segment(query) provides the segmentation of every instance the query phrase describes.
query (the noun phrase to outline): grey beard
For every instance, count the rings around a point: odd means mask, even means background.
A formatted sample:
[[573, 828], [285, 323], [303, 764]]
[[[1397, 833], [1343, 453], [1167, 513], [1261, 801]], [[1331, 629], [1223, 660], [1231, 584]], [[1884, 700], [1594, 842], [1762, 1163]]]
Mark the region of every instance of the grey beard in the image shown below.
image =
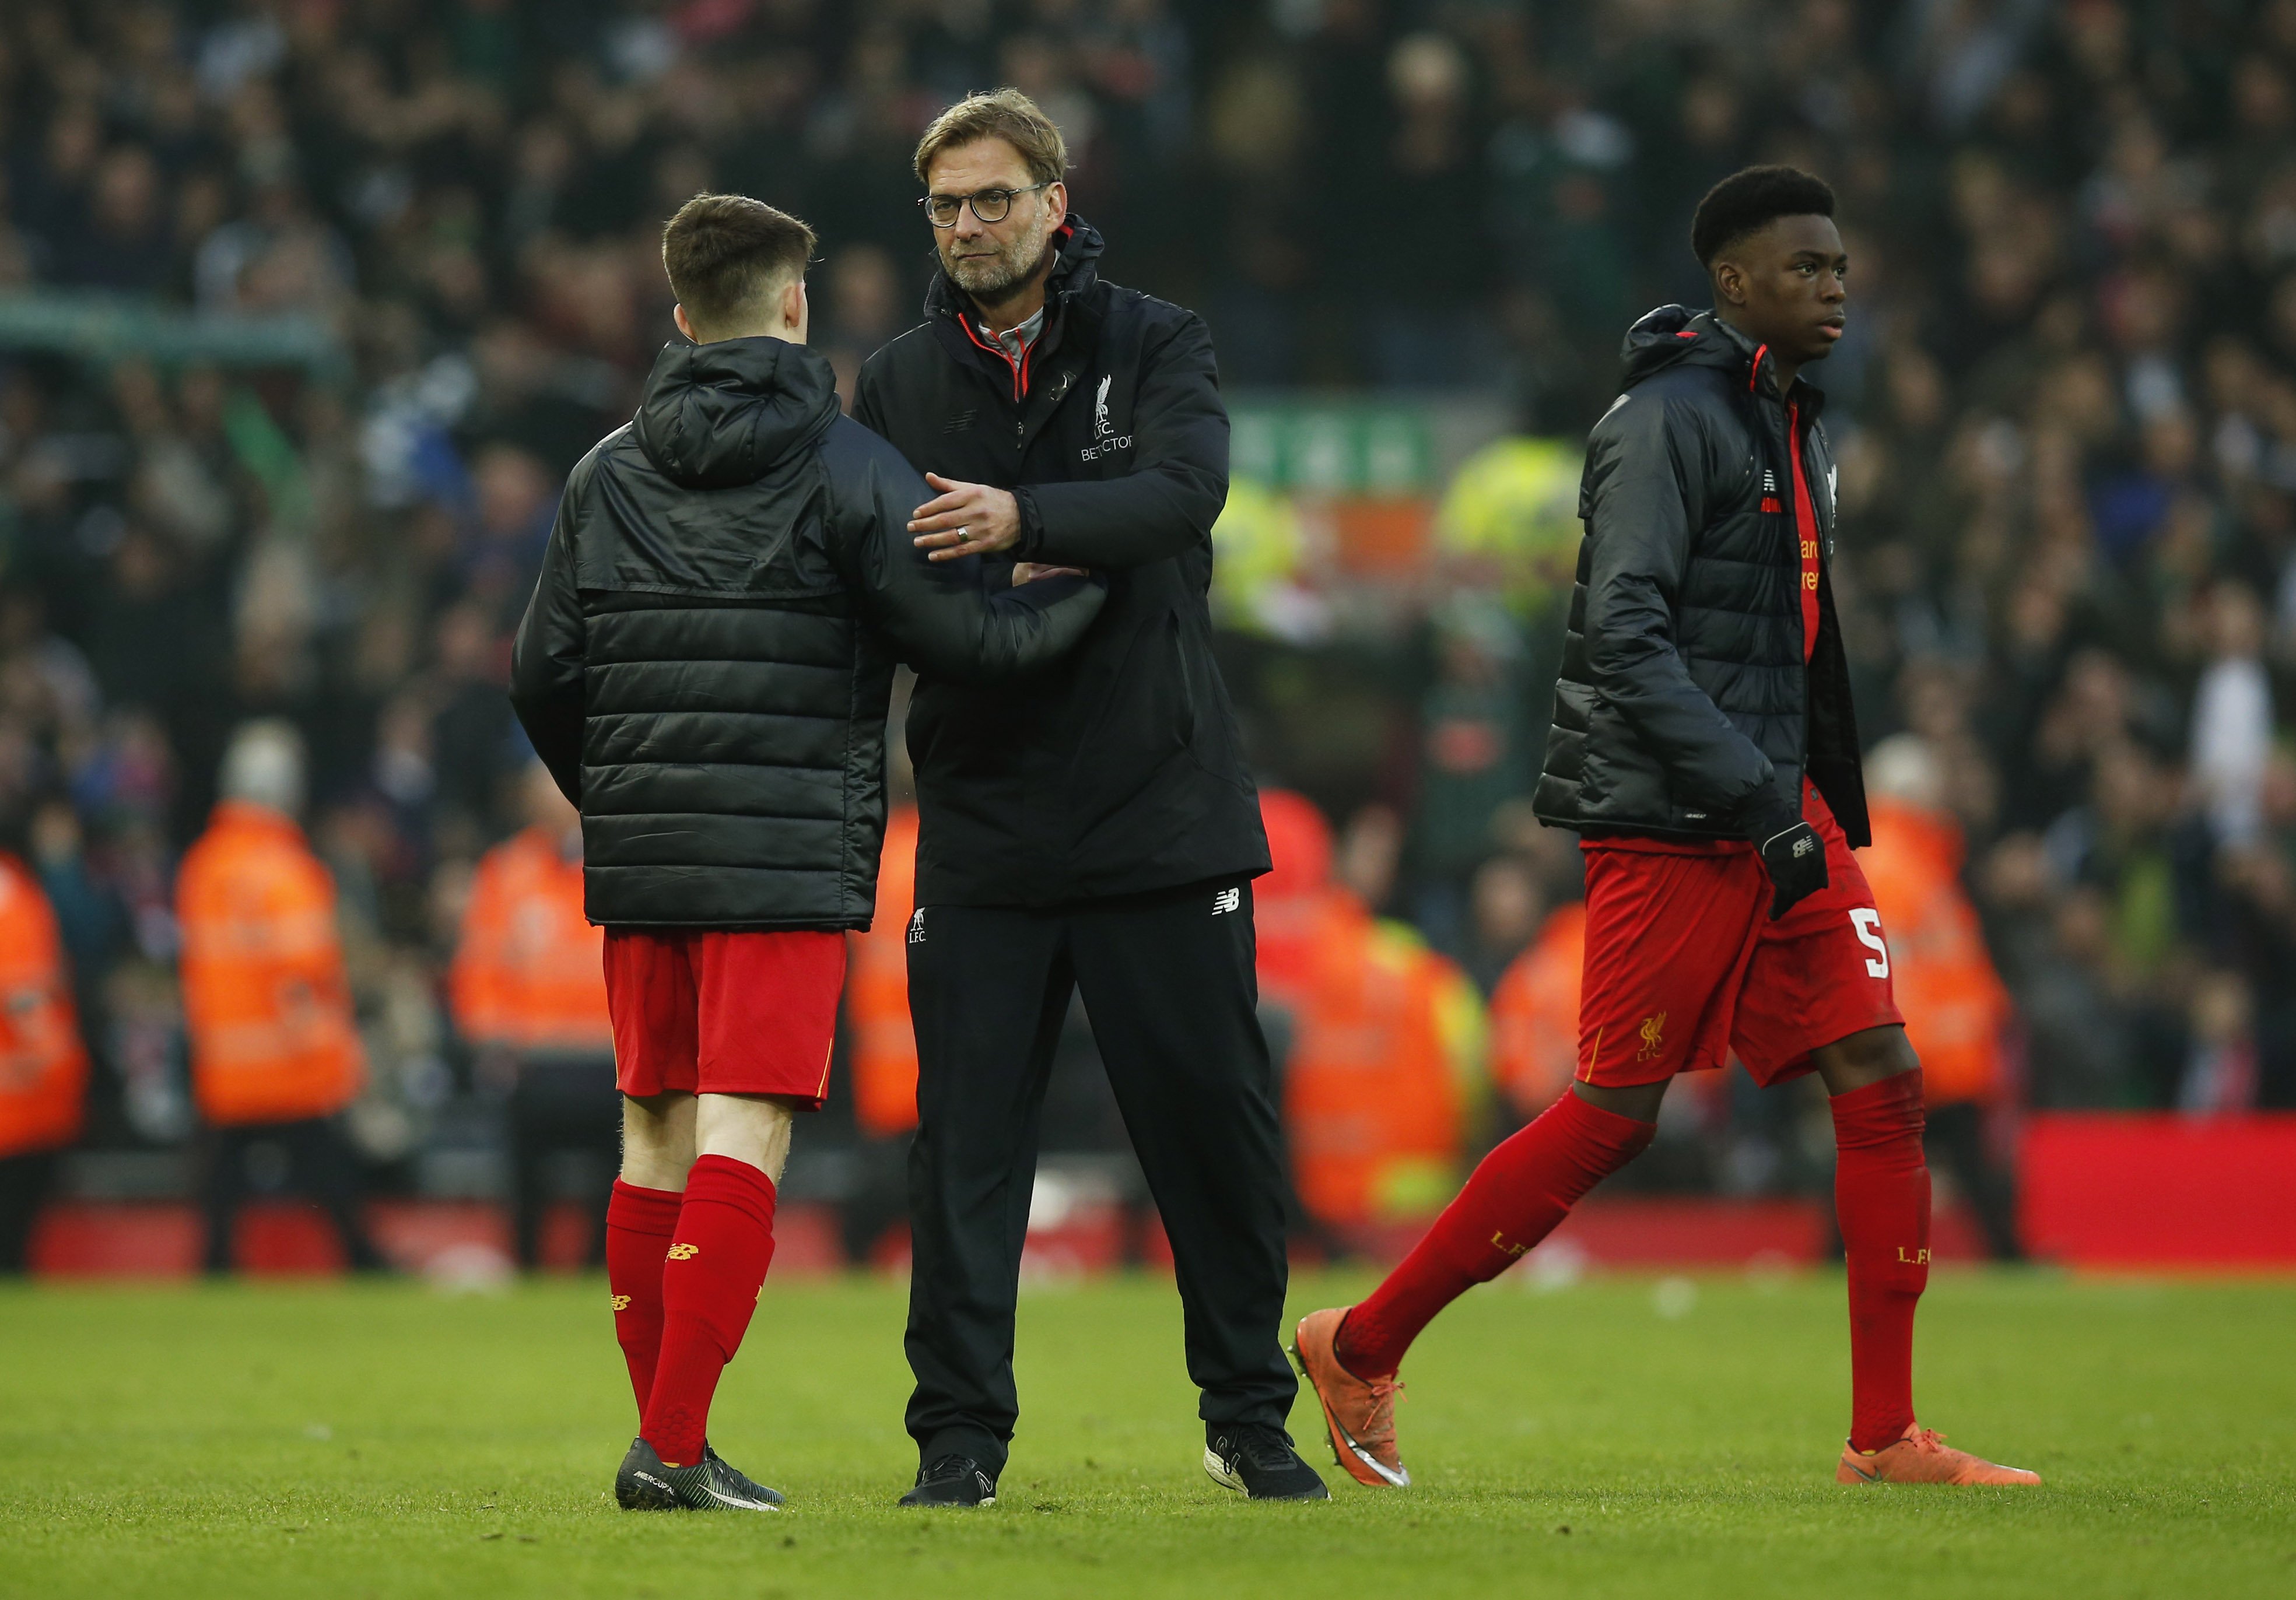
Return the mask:
[[[954, 270], [950, 275], [967, 293], [978, 299], [996, 299], [1004, 296], [1034, 275], [1050, 253], [1051, 247], [1048, 240], [1025, 267], [1010, 267], [1001, 260], [990, 270], [993, 275], [977, 282], [969, 282]], [[984, 265], [976, 261], [972, 266], [977, 269]]]

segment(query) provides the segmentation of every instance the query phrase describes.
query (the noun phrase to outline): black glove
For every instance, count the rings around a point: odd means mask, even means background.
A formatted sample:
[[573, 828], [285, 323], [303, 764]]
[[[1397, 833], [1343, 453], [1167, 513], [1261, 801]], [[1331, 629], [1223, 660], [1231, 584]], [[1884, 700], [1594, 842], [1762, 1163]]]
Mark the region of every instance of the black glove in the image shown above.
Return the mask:
[[1752, 808], [1748, 835], [1757, 848], [1774, 888], [1769, 920], [1777, 921], [1800, 901], [1829, 886], [1824, 841], [1796, 809], [1781, 800], [1767, 797]]

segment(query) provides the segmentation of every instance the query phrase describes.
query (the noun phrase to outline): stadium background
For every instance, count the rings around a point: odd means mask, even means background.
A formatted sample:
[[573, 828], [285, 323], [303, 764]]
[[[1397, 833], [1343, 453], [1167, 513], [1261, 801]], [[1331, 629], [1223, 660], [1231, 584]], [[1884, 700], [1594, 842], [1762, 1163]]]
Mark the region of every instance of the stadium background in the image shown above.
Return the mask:
[[[477, 857], [516, 827], [523, 751], [501, 693], [508, 649], [567, 466], [621, 419], [669, 325], [659, 223], [696, 189], [736, 188], [795, 209], [822, 231], [814, 335], [844, 373], [914, 316], [927, 261], [907, 154], [925, 119], [969, 87], [1011, 81], [1039, 99], [1070, 139], [1073, 205], [1109, 235], [1108, 274], [1204, 312], [1236, 415], [1236, 486], [1218, 534], [1224, 662], [1264, 784], [1303, 794], [1332, 829], [1334, 882], [1382, 918], [1355, 948], [1428, 976], [1447, 1131], [1352, 1218], [1406, 1228], [1538, 1093], [1493, 1077], [1482, 998], [1573, 896], [1575, 851], [1525, 818], [1573, 545], [1576, 441], [1612, 396], [1620, 333], [1648, 305], [1703, 293], [1684, 241], [1697, 195], [1747, 160], [1792, 160], [1833, 182], [1855, 266], [1851, 333], [1824, 369], [1847, 524], [1837, 573], [1868, 742], [1887, 740], [1966, 841], [1958, 873], [2013, 1005], [1968, 1115], [1964, 1198], [2023, 1149], [2037, 1113], [2151, 1110], [2253, 1131], [2250, 1112], [2296, 1103], [2296, 759], [2284, 747], [2296, 606], [2296, 4], [2121, 3], [1453, 4], [1072, 3], [50, 4], [24, 0], [0, 16], [0, 819], [57, 907], [94, 1067], [87, 1131], [58, 1175], [76, 1217], [186, 1193], [196, 1151], [174, 974], [173, 866], [207, 817], [224, 742], [245, 717], [290, 718], [312, 751], [311, 838], [337, 878], [372, 1084], [348, 1120], [377, 1194], [486, 1208], [503, 1193], [504, 1093], [449, 1015], [444, 978]], [[1824, 1193], [1831, 1141], [1809, 1096], [1735, 1084], [1675, 1097], [1660, 1148], [1628, 1176], [1655, 1194], [1788, 1201]], [[1142, 1252], [1137, 1189], [1079, 1024], [1055, 1083], [1044, 1215], [1114, 1218], [1070, 1240], [1082, 1259]], [[789, 1186], [828, 1256], [882, 1249], [898, 1197], [898, 1149], [843, 1104], [804, 1128]], [[1327, 1248], [1382, 1248], [1379, 1227], [1324, 1230]], [[558, 1174], [569, 1194], [603, 1176], [577, 1159]]]

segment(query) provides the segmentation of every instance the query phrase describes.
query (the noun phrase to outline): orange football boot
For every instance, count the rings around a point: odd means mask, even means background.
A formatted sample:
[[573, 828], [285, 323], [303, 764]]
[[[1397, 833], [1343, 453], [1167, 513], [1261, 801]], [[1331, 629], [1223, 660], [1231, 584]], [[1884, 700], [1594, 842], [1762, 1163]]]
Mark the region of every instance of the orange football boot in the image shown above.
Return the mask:
[[1292, 1353], [1321, 1403], [1336, 1463], [1359, 1483], [1370, 1488], [1409, 1487], [1411, 1480], [1399, 1460], [1394, 1429], [1394, 1402], [1405, 1387], [1392, 1377], [1366, 1381], [1347, 1371], [1335, 1356], [1334, 1339], [1349, 1307], [1311, 1312], [1298, 1324]]
[[1994, 1464], [1944, 1444], [1941, 1433], [1910, 1424], [1898, 1441], [1869, 1455], [1845, 1445], [1837, 1471], [1837, 1481], [1845, 1484], [1881, 1482], [1924, 1482], [1967, 1485], [2038, 1486], [2043, 1481], [2034, 1472]]

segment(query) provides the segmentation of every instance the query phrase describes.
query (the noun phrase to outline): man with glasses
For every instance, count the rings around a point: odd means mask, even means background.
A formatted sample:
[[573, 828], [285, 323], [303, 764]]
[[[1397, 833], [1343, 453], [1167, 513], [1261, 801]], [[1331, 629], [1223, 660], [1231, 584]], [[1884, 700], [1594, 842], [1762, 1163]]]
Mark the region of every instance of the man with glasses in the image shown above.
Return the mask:
[[1049, 564], [1107, 573], [1107, 603], [1080, 647], [1058, 668], [988, 692], [921, 675], [907, 725], [922, 821], [908, 956], [910, 1005], [918, 1042], [920, 1126], [910, 1163], [914, 1260], [907, 1351], [918, 1382], [906, 1415], [922, 1467], [905, 1505], [979, 1505], [993, 1500], [1019, 1408], [1012, 1369], [1015, 1301], [1047, 1070], [1072, 991], [1080, 994], [1174, 1252], [1210, 1476], [1256, 1498], [1324, 1498], [1327, 1490], [1283, 1431], [1297, 1387], [1279, 1343], [1285, 1282], [1283, 1153], [1268, 1054], [1256, 1020], [1251, 882], [1270, 862], [1234, 716], [1212, 655], [1208, 603], [1212, 525], [1226, 498], [1228, 435], [1208, 331], [1193, 313], [1099, 279], [1100, 235], [1068, 211], [1062, 134], [1027, 97], [1011, 89], [971, 97], [945, 111], [923, 135], [914, 159], [939, 262], [923, 323], [873, 356], [860, 374], [855, 414], [922, 468], [936, 493], [908, 526], [935, 562], [979, 553], [1023, 571]]

